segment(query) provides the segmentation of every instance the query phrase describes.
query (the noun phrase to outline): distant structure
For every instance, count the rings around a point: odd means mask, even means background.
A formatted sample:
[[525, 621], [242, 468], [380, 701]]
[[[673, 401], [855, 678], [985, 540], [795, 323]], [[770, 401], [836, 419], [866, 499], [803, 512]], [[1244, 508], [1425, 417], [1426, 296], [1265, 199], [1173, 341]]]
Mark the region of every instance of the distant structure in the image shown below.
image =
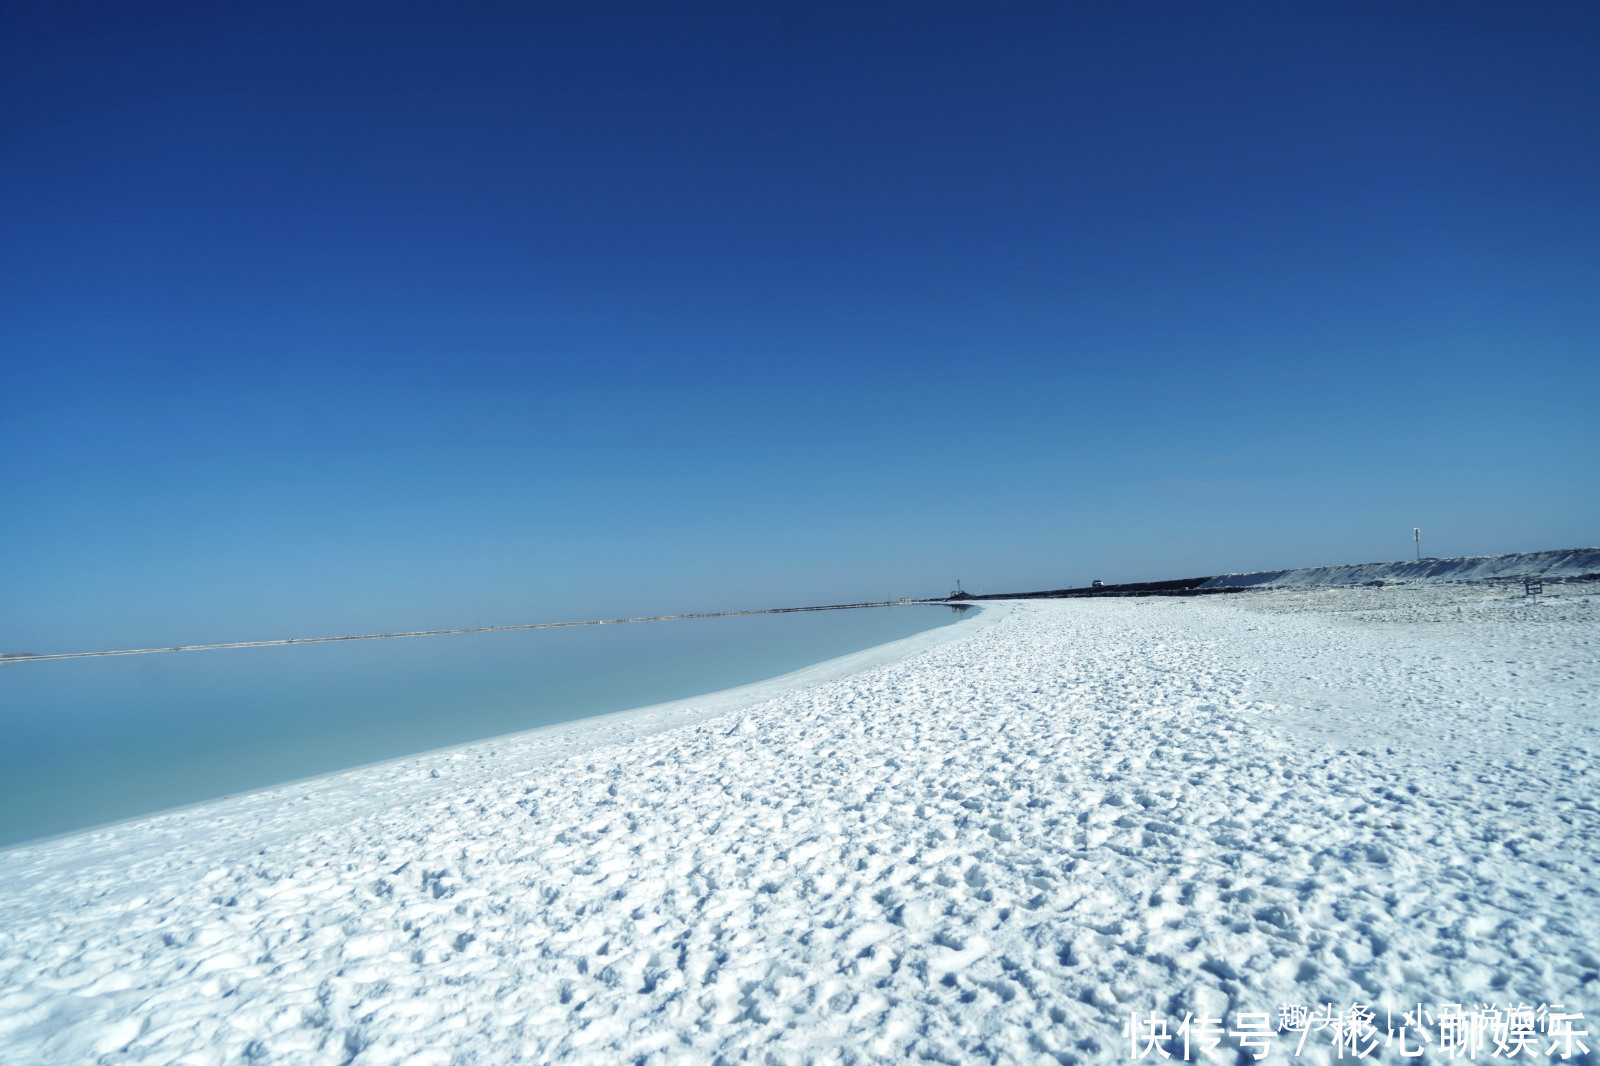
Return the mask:
[[1091, 582], [1091, 588], [1102, 588], [1103, 584], [1102, 580], [1096, 579]]
[[971, 593], [966, 593], [961, 587], [961, 579], [956, 579], [957, 589], [947, 598], [951, 600], [966, 599], [970, 599], [974, 598]]

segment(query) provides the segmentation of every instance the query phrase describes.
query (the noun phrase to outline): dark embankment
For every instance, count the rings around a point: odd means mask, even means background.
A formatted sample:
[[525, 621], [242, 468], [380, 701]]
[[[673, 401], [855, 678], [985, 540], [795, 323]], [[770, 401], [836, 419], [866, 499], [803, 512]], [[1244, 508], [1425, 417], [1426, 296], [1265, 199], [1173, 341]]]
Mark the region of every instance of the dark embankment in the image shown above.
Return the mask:
[[962, 592], [948, 597], [950, 601], [983, 600], [1134, 596], [1187, 596], [1237, 592], [1244, 589], [1231, 587], [1215, 588], [1200, 588], [1212, 577], [1199, 577], [1186, 579], [1116, 584], [1018, 593], [980, 595]]

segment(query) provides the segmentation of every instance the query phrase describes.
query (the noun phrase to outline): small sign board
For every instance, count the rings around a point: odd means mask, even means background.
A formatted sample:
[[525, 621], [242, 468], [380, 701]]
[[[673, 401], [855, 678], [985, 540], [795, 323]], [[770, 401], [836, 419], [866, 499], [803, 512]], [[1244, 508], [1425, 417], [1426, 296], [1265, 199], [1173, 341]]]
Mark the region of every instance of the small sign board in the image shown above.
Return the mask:
[[1542, 579], [1525, 578], [1524, 582], [1525, 590], [1525, 596], [1532, 596], [1536, 597], [1542, 593]]

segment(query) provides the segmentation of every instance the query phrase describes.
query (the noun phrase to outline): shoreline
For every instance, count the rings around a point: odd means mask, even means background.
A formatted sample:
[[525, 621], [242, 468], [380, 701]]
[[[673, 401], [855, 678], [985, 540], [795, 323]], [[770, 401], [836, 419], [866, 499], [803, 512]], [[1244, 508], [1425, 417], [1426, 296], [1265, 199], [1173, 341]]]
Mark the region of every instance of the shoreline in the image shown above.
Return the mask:
[[[252, 809], [300, 795], [303, 801], [315, 792], [332, 801], [352, 802], [347, 789], [358, 788], [368, 777], [383, 779], [389, 771], [404, 771], [397, 780], [420, 784], [435, 766], [418, 767], [410, 765], [434, 761], [454, 762], [483, 756], [480, 750], [526, 753], [530, 749], [544, 749], [534, 756], [542, 761], [557, 761], [605, 744], [626, 742], [685, 725], [701, 723], [792, 691], [796, 691], [865, 670], [962, 637], [973, 626], [991, 625], [1005, 613], [1003, 605], [971, 605], [968, 617], [766, 679], [690, 697], [597, 714], [376, 761], [214, 797], [1, 847], [0, 857], [14, 859], [32, 849], [59, 848], [81, 837], [80, 848], [116, 846], [110, 838], [146, 823], [161, 823], [174, 819], [196, 819], [220, 826]], [[187, 825], [170, 829], [191, 833], [202, 827]], [[88, 861], [86, 855], [72, 861]]]

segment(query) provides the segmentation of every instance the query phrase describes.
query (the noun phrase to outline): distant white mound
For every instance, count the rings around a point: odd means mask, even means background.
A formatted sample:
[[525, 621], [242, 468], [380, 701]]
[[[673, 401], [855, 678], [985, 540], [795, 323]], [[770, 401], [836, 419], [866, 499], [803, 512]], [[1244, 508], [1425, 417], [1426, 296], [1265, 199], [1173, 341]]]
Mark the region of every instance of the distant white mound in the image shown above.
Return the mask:
[[1221, 575], [1206, 581], [1200, 588], [1352, 586], [1376, 582], [1521, 580], [1525, 578], [1564, 580], [1600, 574], [1600, 547], [1440, 559], [1430, 558], [1383, 563], [1356, 564]]

